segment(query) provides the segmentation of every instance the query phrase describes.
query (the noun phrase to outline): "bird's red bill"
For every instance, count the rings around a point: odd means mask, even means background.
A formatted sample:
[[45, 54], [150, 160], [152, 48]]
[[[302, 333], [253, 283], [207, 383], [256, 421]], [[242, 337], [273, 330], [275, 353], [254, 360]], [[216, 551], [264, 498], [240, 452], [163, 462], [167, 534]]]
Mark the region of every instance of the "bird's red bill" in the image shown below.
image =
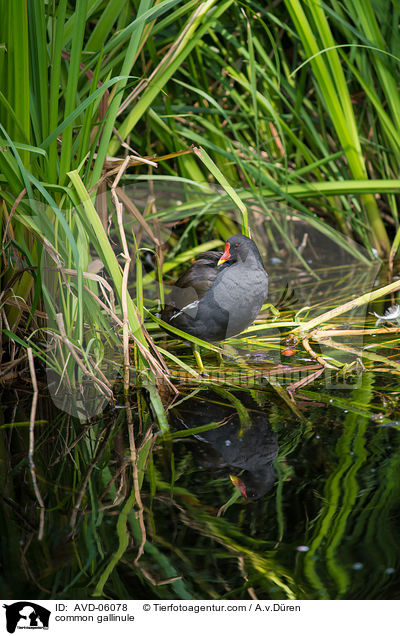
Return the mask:
[[219, 260], [217, 264], [218, 266], [222, 264], [227, 261], [230, 257], [231, 256], [230, 253], [229, 248], [230, 250], [230, 243], [228, 242], [226, 242], [225, 249], [223, 254]]
[[246, 486], [242, 480], [238, 477], [230, 474], [230, 478], [235, 487], [237, 487], [244, 498], [247, 498]]

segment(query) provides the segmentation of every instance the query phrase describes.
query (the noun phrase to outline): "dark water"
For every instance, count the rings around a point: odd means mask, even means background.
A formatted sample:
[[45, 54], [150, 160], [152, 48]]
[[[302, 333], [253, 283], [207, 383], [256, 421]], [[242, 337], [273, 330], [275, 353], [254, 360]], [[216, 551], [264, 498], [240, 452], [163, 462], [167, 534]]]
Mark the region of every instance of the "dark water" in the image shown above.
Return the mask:
[[[268, 331], [260, 331], [256, 344], [223, 345], [227, 372], [217, 369], [200, 383], [176, 381], [180, 393], [169, 412], [170, 433], [162, 435], [146, 391], [132, 389], [128, 406], [122, 399], [90, 419], [82, 421], [56, 408], [48, 393], [48, 376], [41, 377], [33, 440], [29, 427], [33, 398], [28, 376], [25, 385], [3, 391], [0, 400], [0, 597], [10, 599], [89, 598], [132, 599], [400, 599], [400, 382], [397, 368], [365, 356], [379, 351], [392, 363], [400, 357], [394, 336], [337, 338], [363, 353], [358, 354], [314, 343], [315, 352], [351, 365], [345, 374], [329, 369], [293, 390], [293, 401], [285, 388], [312, 374], [318, 365], [299, 344], [294, 358], [282, 358], [282, 340], [289, 329], [273, 325]], [[338, 256], [338, 248], [316, 251], [322, 240], [318, 237], [303, 253], [312, 271], [278, 259], [269, 262], [271, 302], [282, 307], [292, 322], [300, 309], [311, 317], [388, 281], [378, 279], [376, 269]], [[335, 328], [374, 326], [371, 308], [364, 306], [334, 321]], [[189, 348], [176, 342], [175, 355], [188, 358]], [[62, 404], [57, 379], [50, 391], [58, 405]], [[372, 309], [382, 314], [387, 304], [382, 302]], [[273, 376], [266, 372], [273, 365], [281, 370]], [[293, 373], [282, 372], [282, 365], [293, 365]], [[162, 345], [166, 335], [153, 333]], [[85, 406], [90, 389], [79, 400]], [[252, 372], [241, 374], [246, 364]], [[234, 370], [238, 355], [242, 364]]]
[[[171, 435], [160, 437], [143, 393], [132, 393], [133, 421], [130, 434], [126, 408], [110, 408], [91, 422], [84, 423], [54, 409], [51, 400], [40, 399], [36, 416], [34, 461], [38, 487], [45, 507], [43, 537], [39, 542], [40, 512], [29, 463], [29, 423], [32, 395], [21, 390], [2, 394], [0, 427], [1, 529], [1, 555], [0, 594], [2, 598], [87, 598], [240, 599], [396, 599], [400, 597], [400, 414], [398, 404], [400, 389], [397, 377], [367, 372], [353, 375], [335, 388], [322, 376], [296, 395], [297, 414], [270, 388], [237, 391], [201, 389], [192, 397], [184, 390], [183, 401], [171, 410]], [[247, 494], [246, 500], [232, 482], [230, 475], [240, 477]], [[132, 471], [132, 432], [135, 440], [137, 473]]]

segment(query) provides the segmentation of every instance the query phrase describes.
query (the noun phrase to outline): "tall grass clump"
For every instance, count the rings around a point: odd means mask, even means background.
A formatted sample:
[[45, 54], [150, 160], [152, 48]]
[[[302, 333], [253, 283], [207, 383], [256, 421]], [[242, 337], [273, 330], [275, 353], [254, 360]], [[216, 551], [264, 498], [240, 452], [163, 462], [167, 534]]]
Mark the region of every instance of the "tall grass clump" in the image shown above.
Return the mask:
[[[81, 0], [75, 2], [43, 3], [27, 0], [10, 3], [1, 1], [0, 53], [0, 158], [2, 213], [2, 291], [3, 342], [23, 359], [29, 345], [49, 368], [62, 378], [68, 404], [69, 394], [81, 388], [83, 379], [93, 381], [105, 399], [111, 395], [111, 379], [124, 366], [129, 367], [128, 341], [131, 335], [134, 342], [137, 379], [149, 387], [156, 384], [161, 368], [149, 349], [149, 342], [142, 327], [143, 299], [128, 293], [127, 277], [137, 260], [128, 252], [120, 203], [115, 190], [125, 168], [117, 163], [117, 171], [107, 176], [106, 158], [114, 154], [127, 135], [131, 134], [130, 144], [137, 145], [133, 129], [163, 91], [165, 84], [205, 33], [230, 5], [228, 1], [214, 8], [215, 0], [202, 3], [190, 2], [182, 6], [177, 0], [154, 3], [150, 0], [137, 1], [135, 9], [122, 0], [106, 3]], [[137, 166], [156, 165], [139, 154], [155, 154], [139, 144], [138, 152], [129, 147]], [[157, 391], [151, 391], [153, 404], [163, 426], [164, 417]], [[107, 225], [107, 214], [113, 215], [111, 230]], [[111, 185], [114, 195], [108, 199], [107, 191]], [[43, 322], [42, 308], [46, 310], [47, 321]]]
[[[79, 384], [82, 374], [94, 378], [102, 363], [112, 376], [128, 364], [125, 323], [135, 338], [138, 376], [151, 385], [163, 371], [154, 357], [142, 324], [157, 328], [144, 310], [158, 306], [142, 302], [144, 297], [155, 299], [145, 285], [170, 270], [179, 251], [189, 254], [203, 241], [223, 240], [241, 224], [244, 233], [256, 225], [271, 252], [283, 250], [308, 268], [290, 232], [291, 219], [301, 218], [361, 261], [366, 259], [353, 240], [364, 245], [372, 256], [395, 258], [400, 239], [396, 198], [399, 157], [397, 76], [399, 61], [394, 53], [399, 37], [385, 17], [388, 13], [369, 2], [341, 5], [333, 0], [323, 5], [312, 1], [280, 2], [272, 10], [253, 1], [239, 5], [231, 0], [181, 3], [177, 0], [135, 2], [135, 11], [123, 1], [38, 3], [28, 0], [12, 3], [2, 0], [0, 75], [2, 231], [4, 339], [23, 353], [28, 333], [36, 332], [33, 345], [54, 371], [68, 378], [68, 390]], [[128, 213], [137, 216], [134, 234], [146, 228], [143, 246], [127, 232], [118, 189], [142, 182], [157, 199], [139, 212], [134, 200]], [[158, 205], [159, 179], [168, 187], [179, 184], [179, 195]], [[159, 273], [142, 272], [141, 262], [150, 248]], [[37, 316], [46, 308], [51, 336]], [[127, 295], [129, 273], [135, 271], [136, 288]], [[124, 349], [125, 355], [110, 363], [111, 352]], [[111, 387], [100, 377], [99, 389], [109, 395]], [[160, 227], [169, 228], [164, 238], [156, 237]]]
[[[400, 63], [396, 56], [398, 35], [386, 18], [392, 6], [389, 0], [378, 8], [368, 1], [359, 7], [353, 1], [344, 7], [337, 2], [321, 3], [300, 1], [275, 4], [273, 9], [254, 2], [234, 5], [195, 48], [169, 87], [168, 99], [150, 110], [152, 129], [163, 141], [181, 148], [187, 142], [205, 147], [218, 167], [236, 186], [251, 211], [265, 218], [270, 240], [282, 241], [291, 251], [295, 249], [288, 238], [288, 216], [302, 218], [338, 243], [343, 244], [342, 234], [364, 245], [373, 257], [394, 258], [398, 244], [398, 214], [395, 194], [400, 186], [398, 178], [399, 147], [394, 115], [398, 98], [395, 87]], [[193, 201], [190, 214], [201, 216], [202, 202]], [[173, 122], [166, 126], [167, 117]]]

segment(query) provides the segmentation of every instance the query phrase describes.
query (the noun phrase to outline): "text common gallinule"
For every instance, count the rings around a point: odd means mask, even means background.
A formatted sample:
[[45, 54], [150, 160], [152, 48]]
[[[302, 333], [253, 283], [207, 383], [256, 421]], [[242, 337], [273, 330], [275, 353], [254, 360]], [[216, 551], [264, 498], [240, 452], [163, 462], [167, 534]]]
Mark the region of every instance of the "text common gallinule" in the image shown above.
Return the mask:
[[209, 342], [218, 342], [240, 333], [253, 322], [266, 298], [268, 290], [268, 276], [265, 270], [257, 247], [251, 239], [241, 234], [230, 236], [226, 243], [224, 252], [209, 251], [201, 254], [192, 266], [179, 278], [168, 297], [166, 305], [162, 311], [161, 316], [164, 321], [187, 333]]

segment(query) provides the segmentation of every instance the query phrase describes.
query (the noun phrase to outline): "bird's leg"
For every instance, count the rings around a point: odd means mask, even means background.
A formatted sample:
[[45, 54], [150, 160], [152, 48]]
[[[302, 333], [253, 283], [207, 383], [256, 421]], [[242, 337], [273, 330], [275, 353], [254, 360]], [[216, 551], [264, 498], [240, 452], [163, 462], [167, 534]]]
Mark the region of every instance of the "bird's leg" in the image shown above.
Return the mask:
[[220, 367], [224, 365], [224, 359], [222, 354], [219, 350], [217, 353], [217, 359]]
[[193, 349], [195, 358], [201, 374], [202, 373], [204, 372], [204, 367], [201, 356], [199, 348], [199, 346], [195, 344], [194, 345]]

